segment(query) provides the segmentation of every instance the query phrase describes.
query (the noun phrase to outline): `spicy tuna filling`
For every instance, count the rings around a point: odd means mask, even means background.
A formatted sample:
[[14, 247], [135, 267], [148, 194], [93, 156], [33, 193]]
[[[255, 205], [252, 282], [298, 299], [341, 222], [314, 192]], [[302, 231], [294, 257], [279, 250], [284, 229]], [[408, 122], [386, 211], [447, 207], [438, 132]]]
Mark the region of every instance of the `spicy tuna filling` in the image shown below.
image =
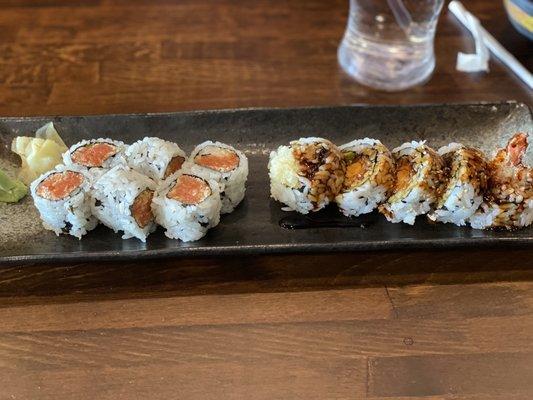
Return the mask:
[[194, 159], [195, 163], [201, 166], [221, 172], [229, 172], [237, 168], [239, 164], [239, 156], [232, 150], [215, 146], [208, 146], [203, 149], [200, 152]]
[[131, 212], [136, 222], [140, 228], [146, 227], [149, 223], [153, 221], [153, 214], [151, 208], [152, 199], [155, 192], [149, 189], [144, 189], [135, 199], [131, 207]]
[[183, 157], [179, 156], [175, 156], [170, 161], [164, 174], [164, 178], [166, 178], [171, 175], [175, 172], [179, 170], [183, 164], [185, 160]]
[[38, 185], [36, 192], [38, 196], [46, 199], [55, 201], [64, 199], [71, 195], [84, 181], [83, 175], [79, 173], [71, 171], [67, 171], [63, 172], [58, 172], [50, 175]]
[[184, 204], [199, 204], [211, 195], [211, 189], [205, 180], [201, 178], [189, 175], [180, 175], [174, 185], [168, 193], [167, 197], [178, 201]]
[[80, 147], [73, 152], [71, 156], [73, 162], [80, 165], [87, 167], [101, 167], [106, 160], [113, 156], [118, 152], [118, 148], [114, 145], [109, 143], [102, 142], [98, 143], [90, 144]]

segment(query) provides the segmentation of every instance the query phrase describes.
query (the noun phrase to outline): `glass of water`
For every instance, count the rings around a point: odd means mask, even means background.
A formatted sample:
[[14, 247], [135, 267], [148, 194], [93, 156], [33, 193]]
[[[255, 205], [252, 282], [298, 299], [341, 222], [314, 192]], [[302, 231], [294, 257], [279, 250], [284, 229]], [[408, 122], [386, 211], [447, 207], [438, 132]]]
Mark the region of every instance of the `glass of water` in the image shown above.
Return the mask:
[[429, 77], [435, 67], [434, 42], [435, 30], [438, 17], [443, 5], [444, 0], [350, 0], [350, 11], [346, 31], [338, 50], [338, 60], [344, 70], [362, 84], [379, 89], [390, 91], [402, 90], [423, 82]]

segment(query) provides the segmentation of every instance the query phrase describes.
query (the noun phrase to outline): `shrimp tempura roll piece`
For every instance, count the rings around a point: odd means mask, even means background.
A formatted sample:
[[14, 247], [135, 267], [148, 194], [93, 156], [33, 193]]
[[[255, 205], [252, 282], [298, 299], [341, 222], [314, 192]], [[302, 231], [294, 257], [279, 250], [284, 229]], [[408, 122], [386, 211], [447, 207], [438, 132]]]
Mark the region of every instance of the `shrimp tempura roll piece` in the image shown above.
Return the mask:
[[442, 194], [439, 199], [436, 208], [429, 216], [430, 220], [446, 223], [451, 223], [461, 226], [466, 225], [467, 220], [476, 212], [483, 200], [483, 196], [487, 188], [488, 172], [488, 163], [486, 157], [480, 150], [457, 143], [452, 143], [439, 149], [439, 154], [443, 157], [447, 170], [448, 179]]
[[271, 152], [268, 165], [269, 172], [271, 197], [285, 205], [284, 210], [293, 210], [303, 214], [320, 210], [333, 201], [341, 189], [344, 179], [345, 167], [341, 152], [337, 146], [328, 140], [316, 137], [308, 137], [290, 142], [289, 146], [279, 146], [276, 150]]
[[356, 216], [372, 212], [376, 207], [387, 199], [394, 185], [394, 160], [390, 151], [378, 140], [366, 138], [365, 139], [355, 140], [339, 147], [346, 166], [345, 178], [340, 192], [335, 199], [342, 213], [347, 216]]
[[379, 211], [391, 222], [395, 223], [402, 222], [413, 225], [417, 216], [428, 213], [440, 196], [445, 178], [444, 163], [441, 156], [434, 150], [425, 144], [425, 141], [411, 141], [398, 147], [392, 152], [396, 165], [395, 183], [393, 188], [391, 197], [379, 207]]
[[522, 160], [528, 146], [527, 133], [517, 133], [510, 140], [505, 148], [499, 150], [494, 158], [489, 164], [489, 175], [488, 188], [485, 199], [480, 208], [470, 219], [471, 226], [476, 229], [499, 228], [514, 229], [529, 226], [533, 221], [533, 169], [529, 166], [523, 164]]

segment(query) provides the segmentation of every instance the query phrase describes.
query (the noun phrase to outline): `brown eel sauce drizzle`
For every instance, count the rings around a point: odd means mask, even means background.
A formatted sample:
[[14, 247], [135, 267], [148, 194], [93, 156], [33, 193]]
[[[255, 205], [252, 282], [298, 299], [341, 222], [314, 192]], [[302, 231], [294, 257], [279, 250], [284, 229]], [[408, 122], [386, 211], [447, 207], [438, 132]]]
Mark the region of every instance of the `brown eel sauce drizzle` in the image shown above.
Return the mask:
[[306, 214], [307, 215], [292, 212], [287, 216], [280, 219], [278, 224], [285, 229], [302, 229], [325, 228], [359, 228], [364, 229], [371, 225], [375, 219], [372, 213], [362, 215], [358, 217], [346, 217], [339, 213], [335, 206], [330, 206], [325, 209], [317, 212]]

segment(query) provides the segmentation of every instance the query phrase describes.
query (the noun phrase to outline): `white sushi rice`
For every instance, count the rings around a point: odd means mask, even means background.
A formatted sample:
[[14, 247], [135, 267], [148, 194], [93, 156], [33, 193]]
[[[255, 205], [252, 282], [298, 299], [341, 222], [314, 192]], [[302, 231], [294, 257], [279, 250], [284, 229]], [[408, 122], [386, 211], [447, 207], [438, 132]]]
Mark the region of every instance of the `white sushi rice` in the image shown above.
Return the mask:
[[[413, 225], [417, 216], [428, 213], [431, 209], [431, 206], [437, 201], [436, 190], [441, 183], [436, 180], [431, 168], [431, 158], [426, 157], [421, 164], [417, 165], [415, 175], [411, 178], [409, 186], [400, 193], [394, 193], [379, 209], [385, 216], [389, 222], [397, 223], [402, 222]], [[392, 151], [392, 152], [397, 161], [401, 156], [410, 156], [417, 152], [421, 152], [426, 151], [425, 141], [411, 141], [403, 144]], [[440, 157], [436, 152], [433, 156]]]
[[[165, 235], [170, 238], [175, 239], [179, 239], [185, 242], [198, 240], [204, 236], [210, 228], [215, 227], [219, 223], [222, 204], [219, 191], [219, 185], [216, 181], [207, 179], [190, 171], [181, 170], [167, 178], [160, 186], [154, 197], [152, 206], [155, 217], [158, 224], [165, 228]], [[177, 200], [166, 196], [174, 186], [177, 179], [185, 173], [197, 177], [206, 181], [211, 190], [211, 194], [204, 200], [200, 203], [195, 205], [188, 204], [184, 204]]]
[[163, 180], [169, 164], [174, 157], [182, 157], [185, 162], [186, 157], [186, 153], [175, 143], [155, 137], [147, 137], [132, 144], [125, 150], [125, 154], [128, 166], [138, 172], [147, 176], [157, 182]]
[[431, 205], [435, 200], [432, 196], [432, 192], [431, 192], [419, 187], [410, 190], [407, 196], [400, 200], [387, 205], [388, 210], [392, 216], [386, 216], [389, 222], [396, 223], [402, 222], [413, 225], [417, 216], [428, 213], [431, 209]]
[[148, 235], [156, 229], [156, 225], [153, 221], [143, 228], [138, 225], [132, 213], [131, 208], [137, 196], [146, 189], [156, 191], [156, 184], [151, 179], [123, 165], [119, 165], [114, 167], [101, 176], [93, 185], [92, 196], [94, 200], [92, 206], [92, 212], [102, 223], [112, 229], [116, 232], [123, 231], [123, 239], [135, 237], [145, 242]]
[[520, 228], [530, 226], [533, 222], [533, 199], [522, 202], [523, 209], [519, 210], [517, 204], [511, 203], [506, 203], [500, 204], [483, 202], [477, 212], [469, 218], [469, 222], [472, 228], [477, 229], [483, 229], [503, 227], [508, 228]]
[[458, 182], [451, 191], [447, 192], [445, 201], [442, 207], [435, 210], [427, 217], [433, 221], [445, 223], [452, 223], [460, 226], [464, 226], [469, 218], [474, 214], [481, 204], [484, 198], [475, 189], [472, 184], [463, 182]]
[[477, 229], [485, 229], [491, 227], [494, 223], [497, 217], [501, 214], [500, 206], [494, 203], [489, 204], [487, 203], [483, 203], [477, 212], [469, 218], [469, 222], [472, 228]]
[[368, 181], [355, 189], [355, 190], [340, 194], [335, 198], [341, 212], [346, 216], [357, 216], [371, 212], [380, 204], [387, 199], [387, 189], [380, 185], [377, 185], [373, 182]]
[[[219, 185], [219, 190], [222, 202], [222, 206], [221, 213], [223, 214], [232, 212], [244, 198], [245, 194], [247, 177], [248, 177], [248, 160], [244, 153], [226, 144], [219, 142], [206, 141], [196, 146], [192, 152], [187, 162], [183, 165], [182, 169], [190, 171], [208, 180], [215, 180]], [[221, 172], [205, 167], [199, 165], [194, 162], [195, 158], [205, 147], [212, 146], [230, 150], [236, 153], [239, 159], [239, 165], [234, 170], [227, 172]]]
[[302, 214], [306, 214], [313, 210], [314, 206], [308, 196], [311, 184], [309, 180], [304, 177], [298, 175], [299, 167], [297, 160], [294, 157], [291, 147], [287, 146], [279, 146], [277, 150], [271, 152], [268, 165], [269, 172], [271, 197], [286, 205], [289, 210], [294, 210]]
[[[375, 175], [370, 175], [363, 184], [342, 193], [336, 196], [335, 200], [338, 205], [341, 212], [346, 216], [357, 216], [372, 212], [376, 207], [387, 199], [387, 195], [390, 188], [377, 182]], [[393, 161], [389, 151], [385, 147], [379, 140], [364, 138], [365, 139], [355, 140], [339, 147], [341, 151], [352, 151], [358, 154], [369, 148], [376, 148], [379, 154], [377, 162], [383, 163], [388, 162], [384, 158], [390, 159], [391, 169], [392, 169]], [[376, 171], [377, 175], [383, 171]]]
[[[479, 187], [477, 189], [471, 182], [472, 179], [478, 179], [475, 168], [466, 159], [460, 170], [453, 171], [449, 181], [440, 201], [440, 207], [428, 215], [428, 218], [433, 221], [445, 223], [452, 223], [461, 226], [466, 225], [467, 221], [476, 211], [480, 206], [483, 200], [483, 189]], [[451, 143], [439, 149], [438, 153], [442, 156], [450, 155], [453, 157], [465, 157], [458, 153], [464, 146], [459, 143]], [[486, 169], [486, 164], [481, 167]], [[469, 179], [470, 181], [466, 181], [463, 179]]]
[[[118, 165], [126, 165], [126, 158], [124, 153], [128, 146], [121, 141], [118, 141], [107, 138], [99, 138], [97, 139], [83, 140], [71, 146], [63, 155], [63, 161], [65, 165], [74, 167], [80, 170], [88, 171], [92, 176], [95, 181], [98, 178], [110, 169]], [[119, 151], [114, 155], [110, 157], [103, 163], [102, 167], [88, 167], [75, 163], [72, 159], [72, 154], [79, 148], [96, 143], [108, 143], [117, 147]]]
[[[98, 222], [91, 212], [91, 199], [90, 195], [91, 181], [91, 177], [84, 172], [61, 165], [42, 175], [30, 184], [30, 189], [35, 205], [39, 212], [45, 228], [55, 232], [57, 236], [62, 233], [69, 234], [79, 239], [89, 231], [93, 229], [97, 226]], [[39, 196], [36, 192], [37, 188], [41, 182], [54, 173], [66, 171], [71, 171], [83, 174], [84, 180], [80, 187], [67, 198], [62, 200], [49, 200]]]

